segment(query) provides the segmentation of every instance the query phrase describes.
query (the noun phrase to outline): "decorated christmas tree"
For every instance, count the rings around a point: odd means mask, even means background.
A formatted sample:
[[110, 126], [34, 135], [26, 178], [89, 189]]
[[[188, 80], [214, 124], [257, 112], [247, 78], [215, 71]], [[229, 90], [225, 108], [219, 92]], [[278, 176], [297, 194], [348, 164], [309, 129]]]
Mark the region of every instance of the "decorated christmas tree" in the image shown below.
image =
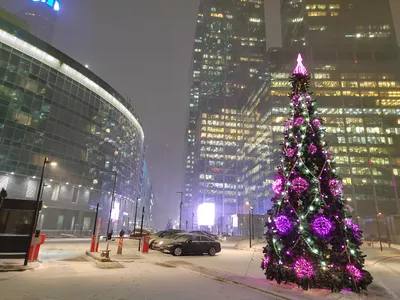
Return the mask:
[[266, 279], [287, 283], [296, 283], [304, 289], [313, 288], [328, 288], [337, 293], [345, 288], [358, 292], [365, 289], [372, 281], [371, 275], [363, 269], [364, 257], [360, 251], [361, 235], [358, 225], [354, 223], [350, 216], [347, 204], [343, 196], [343, 187], [340, 179], [336, 173], [333, 154], [327, 150], [322, 118], [318, 114], [315, 101], [309, 91], [310, 77], [299, 54], [297, 66], [290, 78], [292, 89], [290, 96], [290, 116], [285, 125], [284, 142], [282, 148], [282, 156], [276, 177], [272, 184], [275, 194], [272, 200], [274, 206], [268, 213], [268, 230], [266, 234], [267, 242], [261, 267], [265, 271]]

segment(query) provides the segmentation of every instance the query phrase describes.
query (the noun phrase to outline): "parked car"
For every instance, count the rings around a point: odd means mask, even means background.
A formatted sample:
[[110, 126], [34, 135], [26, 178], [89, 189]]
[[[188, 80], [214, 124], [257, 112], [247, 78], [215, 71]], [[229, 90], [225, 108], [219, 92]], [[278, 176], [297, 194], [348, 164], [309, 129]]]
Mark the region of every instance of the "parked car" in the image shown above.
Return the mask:
[[142, 234], [140, 233], [140, 229], [136, 228], [136, 230], [131, 232], [129, 236], [131, 238], [142, 238], [140, 237], [151, 235], [153, 233], [151, 229], [144, 229], [143, 227]]
[[151, 245], [151, 249], [156, 250], [160, 250], [160, 248], [163, 244], [168, 243], [172, 240], [173, 240], [181, 235], [188, 234], [185, 232], [180, 232], [169, 235], [166, 235], [155, 240], [153, 242]]
[[160, 231], [150, 236], [149, 246], [152, 250], [152, 246], [153, 244], [157, 239], [173, 237], [172, 236], [178, 233], [183, 233], [186, 231], [182, 230], [173, 229], [169, 229], [167, 230]]
[[204, 235], [190, 234], [180, 234], [172, 240], [166, 243], [164, 243], [160, 246], [160, 250], [164, 252], [168, 252], [175, 256], [180, 256], [186, 254], [202, 254], [206, 253], [211, 256], [213, 256], [221, 251], [221, 246], [219, 242], [214, 240], [211, 238]]
[[219, 239], [218, 235], [216, 235], [206, 231], [192, 231], [189, 233], [204, 235], [214, 239], [214, 240], [218, 240]]

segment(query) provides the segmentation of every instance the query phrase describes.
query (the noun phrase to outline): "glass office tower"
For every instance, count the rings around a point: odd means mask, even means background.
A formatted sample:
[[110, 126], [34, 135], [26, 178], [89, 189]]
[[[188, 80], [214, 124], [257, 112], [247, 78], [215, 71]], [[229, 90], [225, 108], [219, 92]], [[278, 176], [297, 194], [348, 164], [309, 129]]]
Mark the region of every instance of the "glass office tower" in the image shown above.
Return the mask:
[[215, 203], [216, 210], [215, 231], [226, 231], [226, 226], [230, 224], [230, 216], [237, 213], [237, 201], [240, 191], [238, 183], [239, 169], [237, 165], [239, 161], [238, 150], [240, 146], [240, 108], [234, 95], [246, 88], [246, 83], [257, 70], [262, 60], [262, 53], [265, 48], [264, 8], [263, 1], [259, 0], [246, 1], [234, 0], [230, 1], [222, 0], [202, 0], [199, 7], [195, 37], [191, 74], [193, 82], [190, 91], [190, 97], [189, 120], [187, 132], [187, 146], [185, 192], [184, 206], [186, 210], [183, 216], [187, 216], [190, 224], [192, 214], [196, 213], [198, 204], [206, 202]]
[[254, 134], [244, 146], [243, 155], [246, 159], [243, 170], [243, 184], [247, 189], [247, 195], [256, 199], [261, 207], [268, 209], [271, 196], [271, 185], [279, 160], [280, 144], [283, 139], [283, 123], [287, 116], [289, 101], [287, 95], [290, 88], [288, 78], [295, 64], [295, 59], [298, 52], [303, 53], [308, 70], [312, 73], [312, 89], [317, 100], [320, 114], [324, 117], [328, 143], [336, 156], [335, 160], [341, 177], [345, 186], [345, 195], [355, 218], [364, 229], [366, 235], [377, 235], [376, 218], [380, 219], [383, 235], [389, 238], [388, 232], [399, 236], [400, 224], [396, 216], [400, 211], [399, 193], [400, 123], [400, 64], [398, 47], [389, 2], [385, 0], [370, 0], [366, 6], [365, 1], [316, 1], [305, 0], [303, 1], [283, 1], [281, 9], [283, 48], [269, 48], [264, 67], [259, 70], [260, 77], [266, 76], [266, 80], [255, 78], [252, 83], [255, 94], [247, 98], [242, 111], [244, 117], [244, 126], [253, 130]]
[[113, 223], [116, 228], [127, 228], [133, 219], [134, 209], [134, 202], [140, 195], [144, 134], [135, 112], [129, 103], [105, 82], [92, 72], [70, 57], [14, 25], [3, 20], [0, 24], [0, 187], [7, 190], [9, 198], [22, 199], [36, 199], [39, 188], [38, 184], [45, 156], [58, 163], [57, 168], [46, 167], [42, 198], [44, 204], [39, 221], [39, 227], [45, 230], [78, 231], [87, 232], [92, 229], [95, 214], [94, 209], [99, 202], [101, 217], [106, 228], [113, 191], [115, 186], [115, 202], [113, 212]]

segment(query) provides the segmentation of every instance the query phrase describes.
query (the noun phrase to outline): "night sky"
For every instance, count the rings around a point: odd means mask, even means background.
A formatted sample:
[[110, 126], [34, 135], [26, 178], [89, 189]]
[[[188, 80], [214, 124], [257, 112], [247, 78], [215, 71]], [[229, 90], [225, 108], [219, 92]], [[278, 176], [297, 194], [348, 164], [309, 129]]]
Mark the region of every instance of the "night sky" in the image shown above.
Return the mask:
[[[61, 8], [54, 40], [54, 46], [83, 64], [88, 64], [90, 69], [116, 89], [122, 95], [131, 98], [144, 128], [145, 134], [146, 153], [157, 201], [155, 221], [160, 228], [167, 224], [168, 215], [178, 220], [180, 195], [175, 192], [182, 190], [184, 171], [184, 160], [185, 134], [187, 123], [189, 103], [189, 74], [199, 0], [60, 0]], [[1, 7], [15, 14], [28, 0], [0, 0]]]

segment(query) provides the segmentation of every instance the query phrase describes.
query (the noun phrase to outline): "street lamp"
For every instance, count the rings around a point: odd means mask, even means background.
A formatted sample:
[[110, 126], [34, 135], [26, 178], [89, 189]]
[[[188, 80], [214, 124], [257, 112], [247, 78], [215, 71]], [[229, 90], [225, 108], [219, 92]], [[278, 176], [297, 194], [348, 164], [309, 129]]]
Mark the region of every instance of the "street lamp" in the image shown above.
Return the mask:
[[[112, 194], [112, 198], [110, 206], [109, 219], [108, 217], [107, 233], [106, 231], [107, 237], [106, 255], [106, 258], [109, 258], [109, 245], [110, 239], [108, 238], [110, 225], [111, 221], [111, 217], [113, 205], [115, 200], [115, 192], [117, 176], [117, 172], [115, 170], [114, 173], [114, 181]], [[111, 236], [110, 238], [112, 238]]]
[[378, 217], [379, 217], [383, 214], [379, 212], [376, 214], [377, 228], [378, 232], [378, 236], [380, 244], [380, 248], [382, 252], [383, 250], [381, 238], [379, 223]]
[[249, 201], [246, 201], [245, 204], [250, 207], [249, 208], [248, 218], [249, 220], [248, 224], [249, 230], [249, 243], [250, 249], [252, 246], [252, 235], [254, 234], [252, 229], [253, 223], [252, 216], [253, 218], [253, 207], [251, 206]]
[[181, 229], [182, 218], [182, 214], [183, 198], [183, 192], [176, 192], [176, 193], [181, 195], [180, 206], [180, 211], [179, 226], [180, 231]]
[[[47, 164], [49, 164], [54, 167], [55, 166], [57, 166], [57, 163], [48, 159], [49, 158], [45, 156], [43, 164], [42, 169], [38, 190], [35, 209], [31, 223], [31, 227], [29, 241], [29, 245], [31, 245], [32, 241], [33, 235], [35, 232], [37, 224], [38, 214], [41, 196], [42, 191], [43, 187], [44, 172]], [[28, 261], [29, 251], [27, 251], [24, 262], [24, 265], [27, 265]]]

